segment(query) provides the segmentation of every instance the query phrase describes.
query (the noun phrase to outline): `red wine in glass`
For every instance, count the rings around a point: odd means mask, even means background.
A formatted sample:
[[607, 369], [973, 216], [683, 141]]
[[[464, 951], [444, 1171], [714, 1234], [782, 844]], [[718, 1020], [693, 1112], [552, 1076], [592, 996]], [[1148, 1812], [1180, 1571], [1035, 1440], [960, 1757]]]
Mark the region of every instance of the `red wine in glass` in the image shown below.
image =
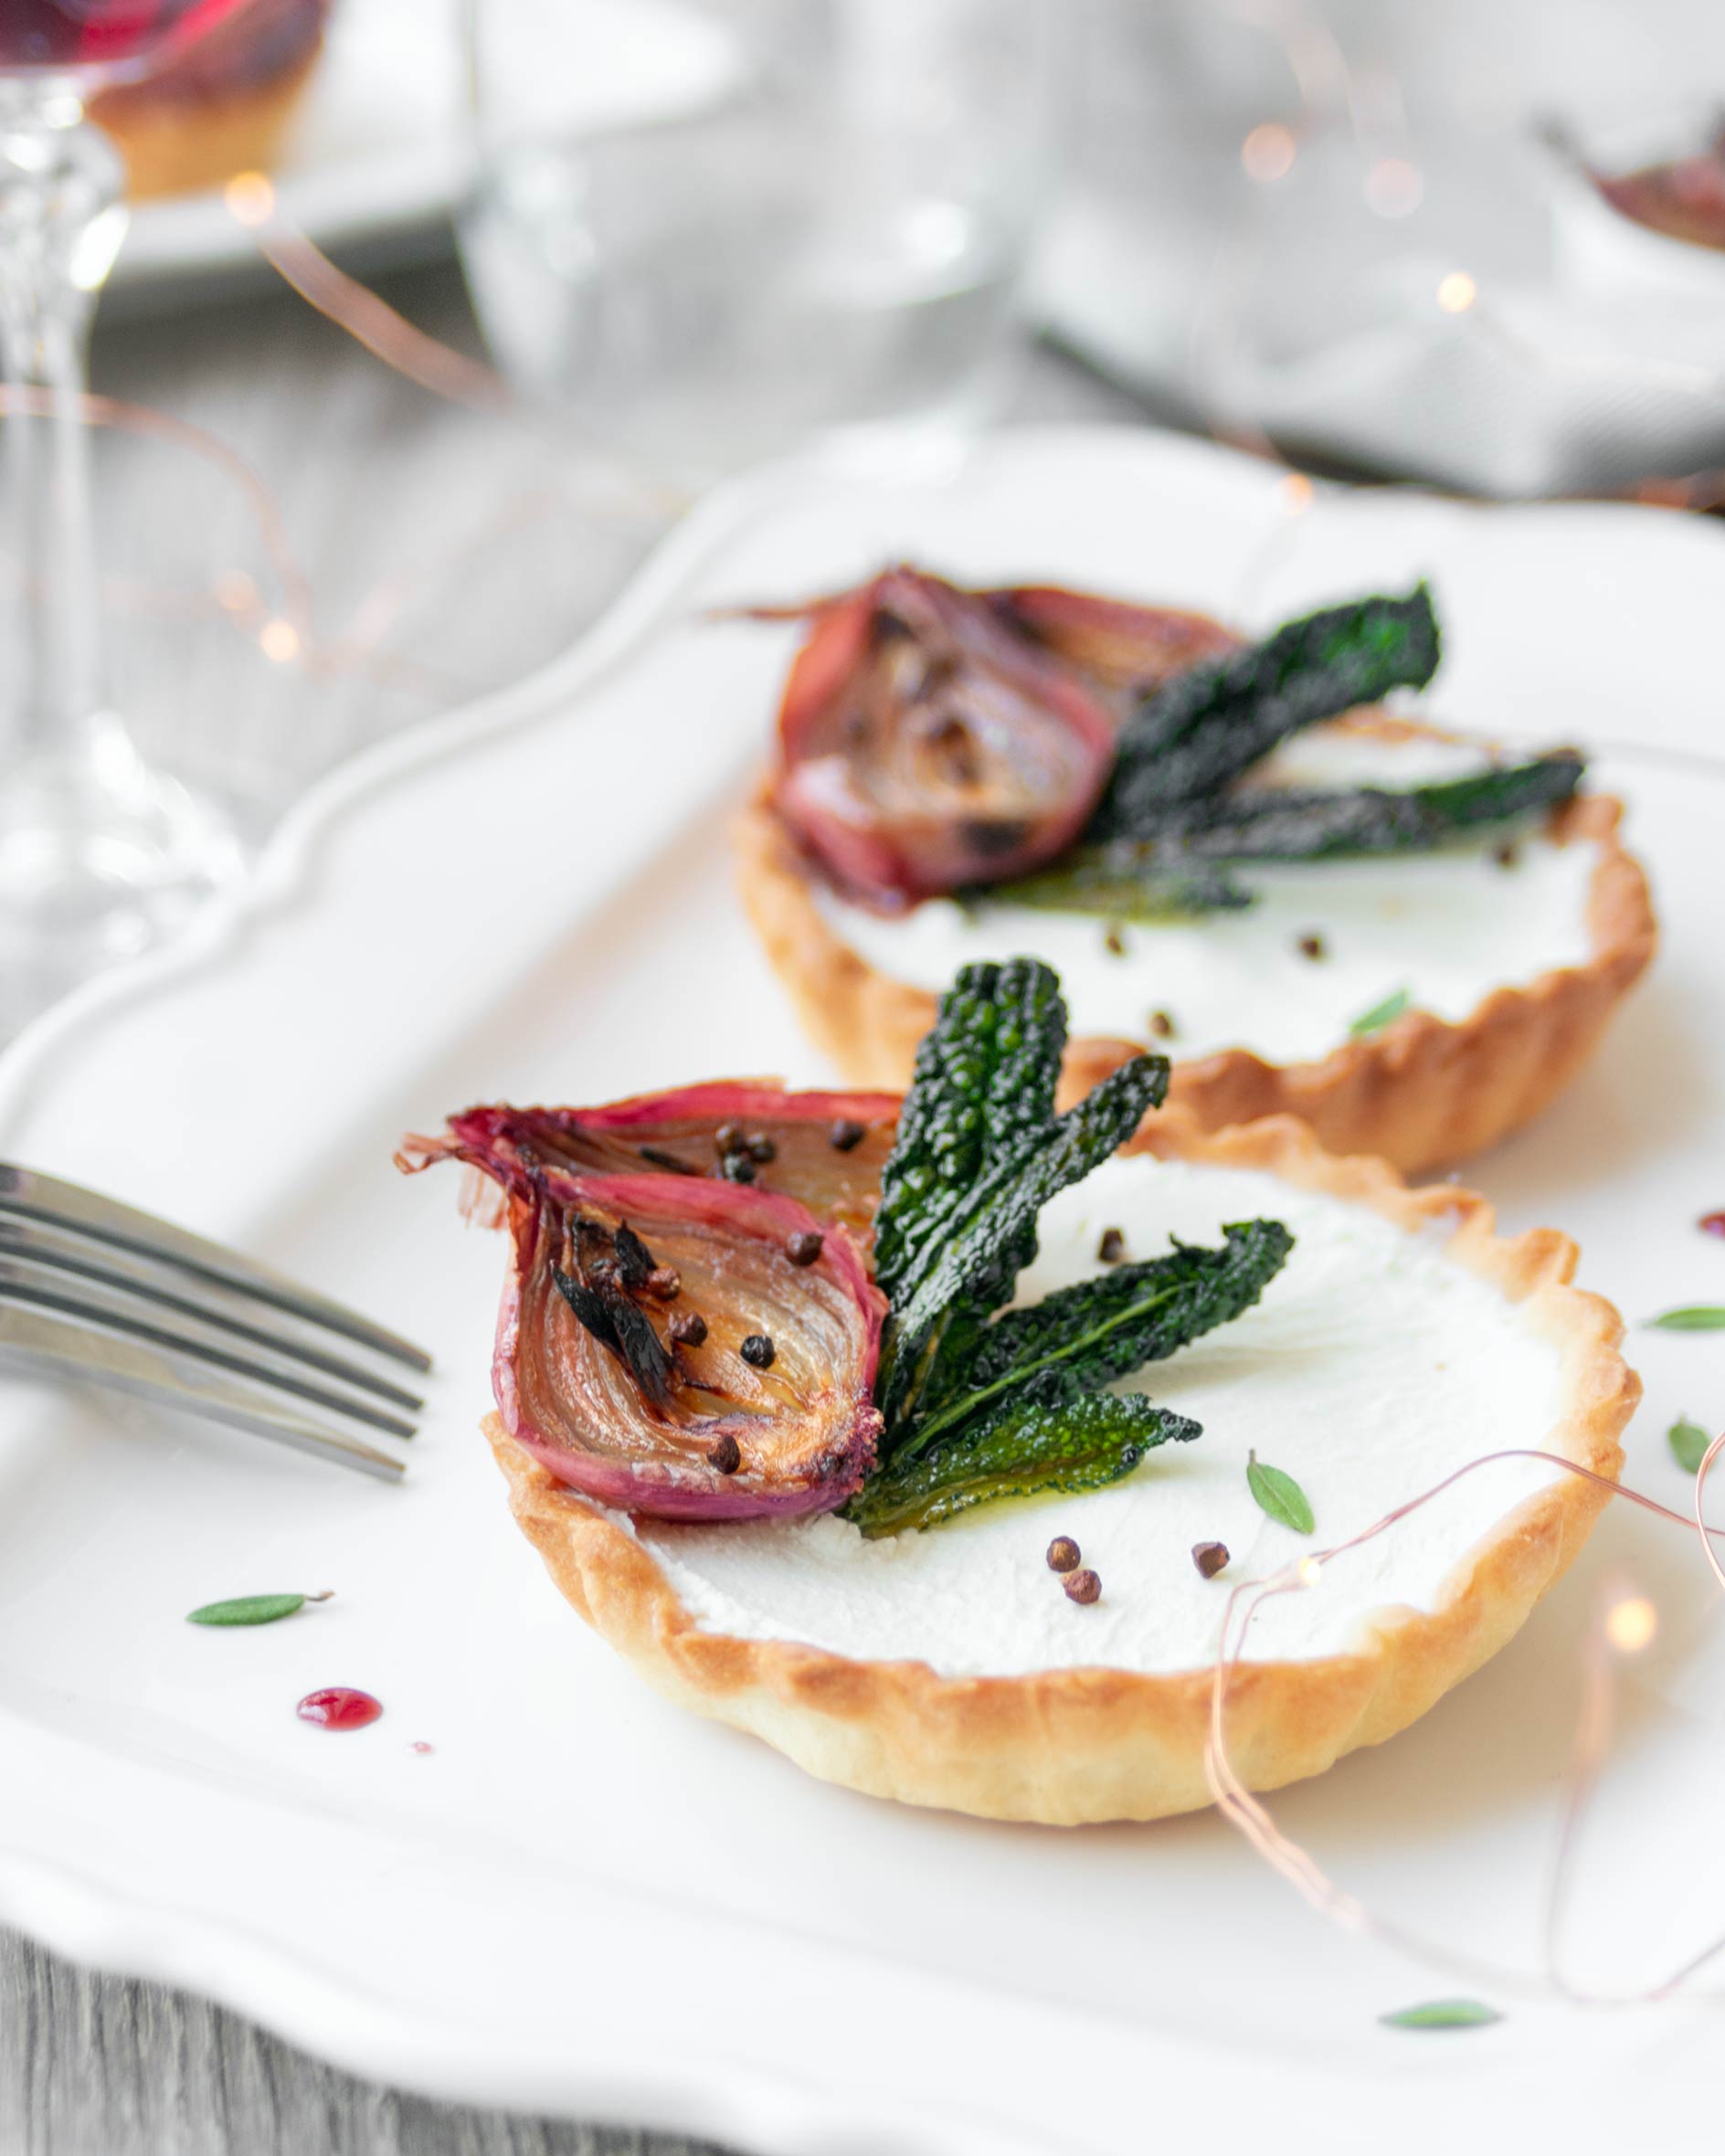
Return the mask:
[[140, 73], [249, 5], [249, 0], [0, 0], [0, 70], [103, 76]]

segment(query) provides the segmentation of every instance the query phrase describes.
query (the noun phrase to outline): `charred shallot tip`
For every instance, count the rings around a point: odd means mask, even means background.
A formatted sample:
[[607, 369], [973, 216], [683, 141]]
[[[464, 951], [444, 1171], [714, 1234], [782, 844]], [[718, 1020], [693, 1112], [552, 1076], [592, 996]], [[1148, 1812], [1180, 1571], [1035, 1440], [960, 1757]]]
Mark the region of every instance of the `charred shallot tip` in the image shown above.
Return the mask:
[[1149, 1029], [1153, 1036], [1159, 1039], [1168, 1039], [1172, 1037], [1177, 1030], [1171, 1015], [1165, 1009], [1159, 1009], [1152, 1012], [1149, 1019]]
[[734, 1433], [726, 1432], [719, 1437], [706, 1453], [708, 1463], [719, 1474], [729, 1475], [736, 1474], [741, 1465], [741, 1448]]
[[1100, 1597], [1102, 1590], [1100, 1579], [1094, 1569], [1081, 1568], [1065, 1573], [1063, 1581], [1064, 1590], [1068, 1598], [1075, 1603], [1085, 1605], [1094, 1604]]
[[861, 1143], [866, 1133], [863, 1124], [850, 1118], [843, 1118], [832, 1123], [830, 1133], [830, 1142], [834, 1149], [841, 1152], [849, 1152]]
[[1060, 1574], [1066, 1574], [1077, 1569], [1081, 1561], [1081, 1552], [1078, 1545], [1071, 1537], [1058, 1536], [1050, 1542], [1045, 1555], [1049, 1569]]
[[750, 1158], [759, 1164], [770, 1163], [776, 1158], [778, 1149], [775, 1141], [767, 1135], [763, 1133], [751, 1136], [746, 1142], [746, 1151]]
[[1099, 1242], [1096, 1253], [1099, 1262], [1109, 1264], [1117, 1263], [1124, 1258], [1127, 1245], [1123, 1232], [1118, 1227], [1109, 1227], [1104, 1231]]
[[776, 1358], [776, 1351], [773, 1340], [767, 1335], [756, 1333], [746, 1337], [741, 1343], [739, 1351], [744, 1360], [753, 1367], [763, 1369], [771, 1367]]
[[788, 1253], [795, 1265], [803, 1266], [812, 1264], [820, 1256], [824, 1246], [824, 1235], [817, 1231], [800, 1231], [789, 1238], [787, 1246]]
[[641, 1145], [637, 1149], [640, 1157], [654, 1166], [671, 1172], [693, 1176], [700, 1172], [693, 1164], [664, 1149], [650, 1145]]
[[1327, 955], [1327, 946], [1322, 935], [1315, 932], [1304, 935], [1298, 940], [1296, 947], [1301, 955], [1307, 959], [1315, 962], [1323, 960]]
[[1230, 1563], [1230, 1553], [1225, 1544], [1216, 1540], [1209, 1540], [1194, 1544], [1191, 1552], [1192, 1559], [1199, 1573], [1207, 1580], [1213, 1578]]
[[617, 1273], [625, 1287], [640, 1288], [648, 1285], [655, 1270], [655, 1261], [644, 1242], [625, 1222], [615, 1231], [615, 1248]]
[[662, 1301], [675, 1300], [681, 1290], [681, 1276], [675, 1268], [666, 1265], [657, 1265], [649, 1274], [644, 1284], [647, 1292]]
[[668, 1327], [669, 1335], [674, 1345], [698, 1347], [704, 1343], [709, 1333], [705, 1318], [698, 1312], [693, 1310], [673, 1314], [670, 1318]]

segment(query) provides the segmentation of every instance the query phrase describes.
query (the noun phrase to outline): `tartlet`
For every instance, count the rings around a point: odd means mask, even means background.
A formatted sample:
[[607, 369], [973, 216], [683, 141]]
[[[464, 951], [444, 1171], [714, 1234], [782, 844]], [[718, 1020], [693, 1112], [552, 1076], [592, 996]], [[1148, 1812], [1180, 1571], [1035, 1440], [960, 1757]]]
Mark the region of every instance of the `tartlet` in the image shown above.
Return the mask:
[[[1591, 845], [1597, 852], [1585, 896], [1586, 957], [1489, 990], [1467, 1015], [1450, 1020], [1414, 1007], [1366, 1038], [1342, 1038], [1326, 1056], [1280, 1063], [1241, 1046], [1186, 1058], [1178, 1041], [1084, 1032], [1067, 1049], [1066, 1098], [1087, 1093], [1106, 1072], [1152, 1045], [1174, 1055], [1170, 1099], [1211, 1131], [1286, 1113], [1305, 1122], [1330, 1152], [1380, 1156], [1408, 1174], [1467, 1157], [1487, 1148], [1540, 1115], [1592, 1058], [1618, 1007], [1651, 961], [1658, 935], [1646, 874], [1621, 840], [1622, 805], [1608, 796], [1585, 794], [1552, 814], [1545, 832], [1558, 846]], [[810, 1039], [854, 1085], [902, 1087], [937, 1006], [934, 991], [890, 974], [856, 949], [823, 906], [820, 878], [761, 787], [736, 819], [735, 840], [739, 890], [755, 930]], [[1152, 962], [1142, 1002], [1157, 999]]]
[[[1621, 842], [1621, 804], [1578, 789], [1583, 759], [1560, 749], [1529, 763], [1379, 708], [1384, 692], [1429, 682], [1442, 645], [1428, 591], [1322, 609], [1251, 646], [1206, 619], [1044, 587], [969, 591], [907, 565], [801, 610], [811, 625], [787, 676], [773, 760], [736, 827], [740, 892], [756, 930], [807, 1031], [852, 1083], [901, 1087], [955, 964], [1031, 950], [1057, 967], [1075, 998], [1067, 1098], [1147, 1048], [1175, 1057], [1172, 1098], [1210, 1130], [1286, 1112], [1305, 1120], [1332, 1152], [1377, 1154], [1410, 1173], [1482, 1150], [1539, 1113], [1581, 1068], [1652, 955], [1657, 935], [1646, 876]], [[1120, 962], [1085, 991], [1105, 947]]]
[[332, 0], [252, 0], [250, 5], [171, 58], [143, 80], [105, 90], [93, 101], [92, 113], [122, 151], [131, 196], [145, 199], [217, 187], [238, 172], [270, 168], [321, 55]]
[[[812, 1774], [867, 1793], [990, 1817], [1055, 1823], [1160, 1817], [1208, 1802], [1204, 1760], [1214, 1654], [1195, 1653], [1177, 1668], [1128, 1667], [1086, 1658], [1121, 1611], [1150, 1629], [1197, 1595], [1218, 1624], [1231, 1578], [1275, 1567], [1369, 1524], [1390, 1506], [1331, 1480], [1300, 1455], [1289, 1388], [1270, 1386], [1245, 1404], [1265, 1454], [1307, 1481], [1318, 1517], [1312, 1543], [1258, 1521], [1269, 1542], [1216, 1580], [1200, 1580], [1189, 1561], [1152, 1579], [1108, 1568], [1124, 1520], [1149, 1518], [1216, 1433], [1168, 1466], [1161, 1453], [1117, 1487], [1078, 1501], [999, 1507], [987, 1535], [1015, 1537], [1040, 1640], [1054, 1623], [1065, 1643], [1053, 1666], [939, 1671], [952, 1643], [939, 1601], [926, 1597], [927, 1653], [877, 1657], [775, 1634], [772, 1619], [727, 1625], [714, 1614], [736, 1598], [701, 1569], [717, 1536], [738, 1560], [764, 1548], [768, 1580], [781, 1578], [778, 1551], [855, 1534], [836, 1518], [686, 1527], [630, 1518], [567, 1487], [490, 1416], [485, 1422], [518, 1522], [570, 1604], [652, 1686], [678, 1703], [760, 1737]], [[1466, 1391], [1470, 1360], [1497, 1350], [1503, 1445], [1540, 1447], [1608, 1479], [1621, 1467], [1620, 1434], [1640, 1390], [1617, 1351], [1623, 1326], [1609, 1304], [1570, 1284], [1577, 1253], [1569, 1240], [1545, 1229], [1500, 1239], [1484, 1200], [1453, 1188], [1412, 1191], [1381, 1162], [1333, 1157], [1287, 1117], [1210, 1135], [1189, 1112], [1169, 1110], [1148, 1123], [1116, 1168], [1153, 1188], [1159, 1161], [1180, 1177], [1274, 1178], [1287, 1203], [1339, 1226], [1333, 1263], [1326, 1231], [1307, 1242], [1330, 1271], [1310, 1287], [1335, 1317], [1331, 1348], [1345, 1358], [1378, 1335], [1370, 1301], [1404, 1252], [1416, 1301], [1434, 1284], [1454, 1301], [1455, 1364], [1443, 1382]], [[1485, 1527], [1433, 1527], [1420, 1557], [1426, 1606], [1373, 1606], [1370, 1578], [1340, 1640], [1316, 1654], [1245, 1660], [1229, 1686], [1228, 1749], [1245, 1784], [1266, 1791], [1321, 1771], [1350, 1749], [1394, 1736], [1505, 1644], [1575, 1556], [1608, 1496], [1601, 1485], [1559, 1469], [1492, 1467], [1472, 1482], [1512, 1473], [1543, 1478], [1490, 1500]], [[1493, 1445], [1477, 1415], [1457, 1412], [1451, 1450], [1385, 1464], [1400, 1501]], [[1050, 1535], [1074, 1533], [1105, 1580], [1095, 1609], [1071, 1607], [1039, 1557]], [[965, 1522], [902, 1540], [916, 1565], [966, 1564], [978, 1525]], [[1407, 1369], [1406, 1411], [1439, 1429], [1437, 1378]], [[926, 1602], [914, 1594], [894, 1601], [894, 1624], [915, 1633]], [[1379, 1396], [1369, 1437], [1392, 1448], [1397, 1438]], [[984, 1608], [979, 1635], [1006, 1638], [1008, 1612]], [[1278, 1281], [1265, 1296], [1264, 1325], [1273, 1325]], [[1117, 1177], [1100, 1202], [1116, 1204], [1126, 1186]], [[1303, 1337], [1309, 1320], [1284, 1296]]]

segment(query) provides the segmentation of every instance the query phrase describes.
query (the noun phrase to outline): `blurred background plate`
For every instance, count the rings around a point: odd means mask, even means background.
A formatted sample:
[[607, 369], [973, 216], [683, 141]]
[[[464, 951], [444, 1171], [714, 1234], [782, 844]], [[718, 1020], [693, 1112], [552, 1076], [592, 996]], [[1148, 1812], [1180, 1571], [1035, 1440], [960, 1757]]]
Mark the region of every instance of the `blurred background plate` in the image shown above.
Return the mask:
[[[460, 33], [466, 0], [337, 0], [326, 45], [274, 174], [283, 217], [350, 269], [370, 270], [444, 254], [450, 245], [450, 222], [472, 174], [471, 132]], [[729, 66], [724, 44], [672, 0], [537, 0], [534, 76], [545, 100], [542, 114], [573, 133], [622, 128], [689, 112], [722, 90]], [[219, 191], [148, 200], [136, 207], [108, 293], [116, 310], [173, 307], [201, 291], [215, 295], [267, 271], [250, 234], [229, 214]]]

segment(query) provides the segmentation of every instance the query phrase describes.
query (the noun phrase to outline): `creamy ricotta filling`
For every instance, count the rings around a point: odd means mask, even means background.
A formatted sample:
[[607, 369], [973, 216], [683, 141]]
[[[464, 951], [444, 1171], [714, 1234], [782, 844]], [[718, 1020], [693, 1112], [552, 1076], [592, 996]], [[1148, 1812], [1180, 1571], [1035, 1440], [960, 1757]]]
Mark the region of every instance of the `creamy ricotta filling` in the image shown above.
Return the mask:
[[[1129, 1258], [1157, 1255], [1171, 1236], [1212, 1242], [1223, 1222], [1265, 1216], [1284, 1220], [1296, 1239], [1292, 1255], [1256, 1308], [1173, 1358], [1121, 1382], [1201, 1421], [1201, 1439], [1159, 1449], [1124, 1483], [1081, 1498], [1000, 1503], [932, 1531], [869, 1543], [841, 1518], [688, 1527], [642, 1522], [640, 1533], [697, 1620], [714, 1632], [806, 1643], [857, 1658], [925, 1660], [944, 1675], [1016, 1674], [1092, 1664], [1165, 1674], [1212, 1665], [1230, 1583], [1275, 1571], [1309, 1548], [1339, 1543], [1484, 1453], [1545, 1441], [1559, 1412], [1559, 1356], [1492, 1287], [1445, 1256], [1441, 1234], [1411, 1235], [1370, 1210], [1296, 1189], [1267, 1174], [1118, 1157], [1044, 1210], [1040, 1259], [1020, 1282], [1022, 1301], [1095, 1273], [1102, 1231], [1120, 1227]], [[1368, 1614], [1395, 1604], [1433, 1611], [1455, 1562], [1527, 1496], [1562, 1472], [1535, 1461], [1488, 1465], [1369, 1546], [1328, 1566], [1318, 1586], [1265, 1602], [1249, 1633], [1247, 1659], [1307, 1659], [1349, 1647]], [[1250, 1449], [1298, 1480], [1314, 1509], [1318, 1531], [1310, 1541], [1266, 1517], [1248, 1491]], [[1104, 1583], [1097, 1604], [1073, 1605], [1044, 1562], [1053, 1535], [1071, 1534]], [[1191, 1547], [1222, 1540], [1233, 1562], [1215, 1580], [1197, 1574]]]
[[[1174, 1031], [1155, 1042], [1180, 1059], [1241, 1047], [1277, 1063], [1319, 1061], [1348, 1038], [1353, 1022], [1403, 988], [1413, 1006], [1455, 1022], [1466, 1019], [1493, 989], [1588, 961], [1587, 893], [1600, 856], [1591, 842], [1559, 846], [1539, 834], [1519, 839], [1507, 865], [1490, 845], [1378, 860], [1241, 866], [1238, 878], [1258, 896], [1252, 908], [1178, 925], [1111, 925], [1095, 916], [1056, 914], [992, 902], [965, 910], [947, 900], [927, 901], [899, 918], [882, 917], [818, 885], [817, 901], [833, 931], [885, 977], [938, 993], [966, 961], [1032, 954], [1059, 972], [1074, 1034], [1150, 1039], [1152, 1014], [1165, 1013]], [[1344, 728], [1321, 728], [1295, 742], [1262, 769], [1264, 782], [1322, 787], [1376, 783], [1404, 787], [1464, 776], [1486, 761], [1477, 746], [1434, 738], [1386, 741]], [[1313, 959], [1300, 946], [1310, 936], [1321, 938], [1322, 956]]]

